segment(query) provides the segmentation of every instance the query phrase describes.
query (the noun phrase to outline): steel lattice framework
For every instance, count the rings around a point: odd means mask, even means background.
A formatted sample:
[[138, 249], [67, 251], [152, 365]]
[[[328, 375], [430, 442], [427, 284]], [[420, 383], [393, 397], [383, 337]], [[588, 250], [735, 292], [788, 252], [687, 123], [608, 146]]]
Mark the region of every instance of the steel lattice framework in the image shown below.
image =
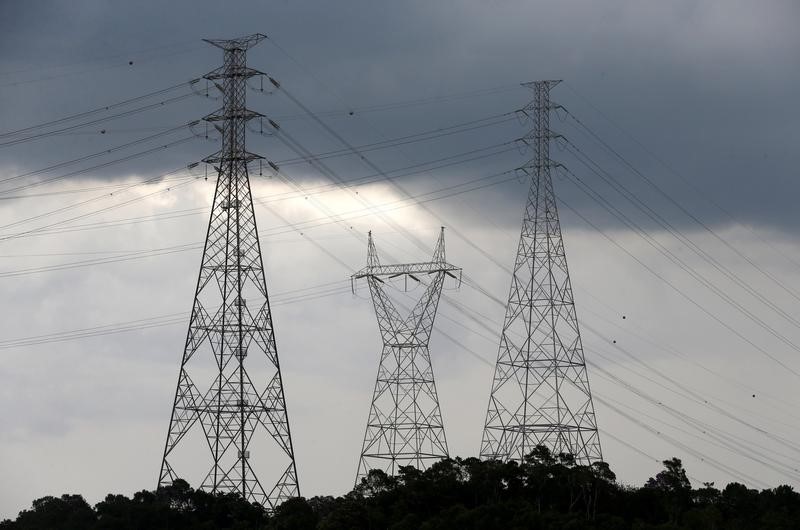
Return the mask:
[[[203, 161], [215, 167], [218, 175], [205, 244], [159, 479], [159, 486], [170, 484], [180, 476], [171, 464], [191, 429], [201, 429], [207, 445], [206, 458], [193, 456], [191, 467], [210, 465], [200, 488], [214, 492], [234, 492], [271, 510], [282, 501], [299, 495], [297, 476], [279, 363], [247, 168], [249, 162], [263, 158], [245, 150], [245, 129], [248, 121], [263, 115], [245, 108], [246, 80], [262, 73], [246, 66], [246, 51], [266, 37], [256, 34], [238, 39], [205, 41], [224, 50], [224, 65], [203, 77], [216, 85], [223, 97], [222, 109], [203, 118], [220, 132], [222, 140], [221, 150]], [[255, 442], [270, 445], [270, 456], [255, 464], [250, 451]]]
[[[382, 469], [393, 476], [400, 466], [411, 465], [424, 470], [429, 464], [448, 456], [448, 450], [429, 351], [429, 342], [442, 289], [447, 276], [460, 282], [461, 269], [446, 262], [444, 232], [442, 227], [431, 262], [391, 265], [381, 265], [375, 247], [371, 232], [369, 233], [367, 266], [352, 276], [352, 280], [367, 279], [383, 343], [383, 347], [356, 478], [356, 485], [372, 469]], [[426, 289], [406, 318], [402, 316], [386, 292], [386, 282], [390, 279], [427, 284]]]
[[534, 129], [521, 140], [533, 149], [535, 157], [521, 169], [531, 180], [501, 339], [480, 452], [483, 459], [520, 460], [538, 445], [544, 445], [555, 454], [570, 453], [582, 465], [603, 459], [601, 450], [558, 214], [551, 173], [558, 166], [549, 157], [550, 141], [557, 137], [549, 128], [550, 111], [557, 107], [550, 102], [550, 89], [560, 81], [539, 81], [524, 84], [534, 92], [534, 99], [521, 112], [534, 123]]

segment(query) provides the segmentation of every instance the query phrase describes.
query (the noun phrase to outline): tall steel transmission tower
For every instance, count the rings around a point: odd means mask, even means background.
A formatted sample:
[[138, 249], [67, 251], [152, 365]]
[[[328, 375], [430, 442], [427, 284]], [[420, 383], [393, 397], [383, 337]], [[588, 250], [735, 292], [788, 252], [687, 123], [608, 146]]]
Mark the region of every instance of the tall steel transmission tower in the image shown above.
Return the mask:
[[550, 102], [550, 90], [560, 81], [539, 81], [523, 84], [534, 92], [534, 99], [521, 111], [534, 122], [534, 129], [522, 139], [533, 149], [535, 157], [521, 169], [531, 180], [501, 339], [481, 447], [481, 458], [519, 461], [538, 445], [544, 445], [555, 454], [571, 453], [579, 464], [587, 464], [602, 459], [597, 427], [560, 226], [551, 173], [558, 165], [549, 158], [550, 141], [557, 137], [549, 128], [550, 111], [557, 107]]
[[[221, 150], [203, 161], [215, 168], [218, 175], [205, 244], [159, 479], [159, 486], [170, 484], [186, 470], [172, 468], [192, 428], [202, 430], [205, 457], [193, 453], [187, 467], [209, 466], [200, 488], [214, 492], [235, 492], [270, 509], [286, 499], [299, 495], [297, 476], [279, 363], [248, 174], [248, 163], [263, 158], [245, 149], [245, 132], [247, 121], [263, 115], [245, 108], [246, 80], [262, 73], [246, 66], [246, 51], [266, 37], [256, 34], [237, 39], [205, 41], [224, 50], [224, 65], [204, 76], [222, 92], [223, 108], [203, 118], [220, 132], [222, 140]], [[262, 455], [250, 451], [266, 445]]]
[[[424, 470], [429, 464], [449, 456], [429, 351], [429, 342], [442, 288], [447, 277], [460, 281], [460, 268], [447, 263], [445, 253], [444, 229], [442, 227], [431, 262], [390, 265], [381, 265], [376, 251], [371, 232], [369, 233], [367, 266], [352, 276], [352, 280], [367, 279], [383, 343], [378, 372], [359, 463], [356, 484], [372, 469], [382, 469], [390, 474], [395, 474], [400, 466], [411, 465]], [[428, 280], [426, 289], [407, 317], [402, 317], [386, 292], [386, 283], [391, 280], [408, 284], [409, 278], [413, 283], [424, 284]]]

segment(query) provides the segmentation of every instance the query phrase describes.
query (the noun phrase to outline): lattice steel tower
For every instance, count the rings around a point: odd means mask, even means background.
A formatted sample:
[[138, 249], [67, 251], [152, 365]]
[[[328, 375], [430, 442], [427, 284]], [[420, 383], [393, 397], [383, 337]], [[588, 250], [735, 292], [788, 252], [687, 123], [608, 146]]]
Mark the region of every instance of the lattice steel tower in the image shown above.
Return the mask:
[[[356, 484], [372, 469], [382, 469], [390, 474], [395, 474], [400, 466], [412, 465], [422, 470], [432, 463], [448, 456], [448, 450], [429, 352], [429, 341], [442, 288], [447, 277], [460, 281], [460, 269], [446, 262], [444, 232], [442, 227], [431, 262], [391, 265], [381, 265], [376, 251], [371, 232], [369, 233], [367, 266], [352, 276], [352, 280], [367, 279], [383, 343], [383, 347], [356, 478]], [[402, 317], [386, 292], [386, 284], [389, 280], [424, 284], [423, 274], [429, 281], [424, 292], [407, 317]]]
[[[235, 492], [270, 509], [286, 499], [299, 495], [297, 477], [280, 369], [247, 168], [249, 163], [263, 158], [244, 149], [246, 122], [262, 115], [245, 107], [246, 80], [262, 73], [246, 66], [246, 51], [266, 37], [256, 34], [238, 39], [205, 41], [224, 50], [224, 65], [204, 76], [222, 92], [223, 105], [220, 110], [203, 118], [221, 132], [221, 150], [203, 161], [215, 168], [218, 175], [205, 244], [159, 479], [159, 486], [170, 484], [189, 468], [208, 465], [209, 469], [199, 487], [212, 492]], [[184, 469], [173, 468], [192, 428], [202, 430], [204, 454], [191, 454]], [[254, 447], [266, 447], [260, 454], [250, 454]]]
[[550, 89], [560, 81], [540, 81], [523, 84], [534, 91], [534, 99], [521, 112], [533, 121], [534, 129], [522, 139], [533, 150], [535, 157], [521, 169], [531, 180], [501, 339], [480, 452], [482, 458], [519, 461], [538, 445], [546, 445], [554, 454], [571, 453], [581, 465], [602, 459], [601, 449], [558, 215], [551, 173], [558, 166], [549, 157], [550, 141], [557, 137], [549, 128], [550, 111], [557, 107], [550, 102]]

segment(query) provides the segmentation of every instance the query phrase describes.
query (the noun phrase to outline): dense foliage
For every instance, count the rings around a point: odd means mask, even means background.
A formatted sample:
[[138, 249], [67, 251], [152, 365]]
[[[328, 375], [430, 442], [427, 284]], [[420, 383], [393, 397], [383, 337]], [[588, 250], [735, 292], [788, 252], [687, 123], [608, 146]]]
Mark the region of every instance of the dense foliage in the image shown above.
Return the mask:
[[570, 455], [553, 456], [542, 446], [531, 453], [523, 464], [460, 458], [442, 461], [423, 472], [407, 466], [395, 478], [375, 470], [352, 491], [341, 497], [296, 498], [283, 503], [273, 515], [235, 495], [217, 495], [191, 489], [183, 480], [155, 492], [141, 491], [131, 498], [111, 494], [92, 508], [80, 495], [41, 498], [33, 502], [31, 509], [22, 511], [16, 520], [0, 522], [0, 530], [59, 529], [69, 530], [112, 529], [415, 529], [611, 529], [784, 530], [800, 528], [800, 496], [788, 485], [758, 492], [734, 482], [720, 491], [709, 484], [693, 490], [679, 459], [665, 460], [664, 469], [640, 488], [617, 485], [614, 474], [605, 463], [579, 467]]

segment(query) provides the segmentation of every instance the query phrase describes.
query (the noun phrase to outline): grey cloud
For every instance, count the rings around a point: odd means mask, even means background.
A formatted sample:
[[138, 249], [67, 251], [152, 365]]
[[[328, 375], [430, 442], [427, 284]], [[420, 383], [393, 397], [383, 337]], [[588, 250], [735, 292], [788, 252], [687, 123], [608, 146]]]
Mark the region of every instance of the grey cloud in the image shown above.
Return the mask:
[[[0, 88], [4, 108], [15, 109], [5, 120], [9, 128], [114, 101], [202, 74], [219, 62], [218, 52], [199, 43], [200, 37], [262, 31], [270, 34], [324, 84], [320, 84], [268, 43], [252, 51], [251, 63], [270, 72], [316, 110], [330, 110], [515, 83], [542, 77], [562, 78], [726, 207], [751, 223], [789, 228], [795, 224], [791, 201], [795, 188], [797, 106], [791, 104], [800, 80], [793, 62], [799, 39], [790, 24], [799, 10], [792, 2], [772, 2], [759, 10], [747, 2], [697, 2], [685, 1], [666, 4], [619, 1], [604, 3], [459, 2], [384, 4], [350, 1], [325, 10], [314, 2], [278, 3], [243, 2], [234, 6], [208, 2], [133, 5], [89, 1], [72, 10], [55, 1], [6, 7], [3, 70], [19, 64], [54, 66], [96, 59], [79, 67], [22, 74], [23, 79], [69, 74], [52, 80]], [[138, 129], [183, 124], [210, 111], [208, 101], [190, 101], [165, 110], [95, 127], [93, 132], [3, 149], [7, 165], [30, 170], [75, 154], [98, 151], [142, 136]], [[369, 143], [376, 129], [390, 137], [518, 108], [527, 96], [522, 90], [493, 98], [486, 97], [421, 108], [333, 121], [353, 143]], [[634, 162], [678, 198], [692, 203], [693, 192], [626, 140], [570, 90], [562, 87], [553, 96], [628, 153], [635, 153]], [[162, 154], [94, 172], [99, 179], [139, 171], [165, 171], [202, 157], [212, 146], [194, 142]], [[469, 137], [456, 137], [434, 144], [446, 152], [504, 141], [522, 133], [521, 129], [497, 128]], [[323, 150], [332, 144], [318, 128], [299, 122], [287, 125], [313, 150]], [[251, 98], [251, 105], [270, 114], [298, 113], [284, 97]], [[343, 160], [335, 166], [341, 175], [358, 175], [364, 169], [353, 160]], [[587, 199], [567, 188], [561, 191], [581, 208], [595, 208]], [[274, 143], [256, 142], [273, 159], [286, 150]], [[576, 160], [565, 160], [573, 170], [597, 182]], [[710, 223], [723, 223], [727, 220], [712, 209], [704, 213]], [[401, 158], [384, 156], [383, 167], [403, 167]], [[496, 160], [506, 169], [518, 161], [508, 157]], [[482, 168], [465, 166], [459, 173], [474, 174]], [[422, 159], [428, 152], [418, 149], [415, 156]], [[603, 156], [585, 145], [592, 156]], [[99, 135], [100, 127], [114, 134]]]

